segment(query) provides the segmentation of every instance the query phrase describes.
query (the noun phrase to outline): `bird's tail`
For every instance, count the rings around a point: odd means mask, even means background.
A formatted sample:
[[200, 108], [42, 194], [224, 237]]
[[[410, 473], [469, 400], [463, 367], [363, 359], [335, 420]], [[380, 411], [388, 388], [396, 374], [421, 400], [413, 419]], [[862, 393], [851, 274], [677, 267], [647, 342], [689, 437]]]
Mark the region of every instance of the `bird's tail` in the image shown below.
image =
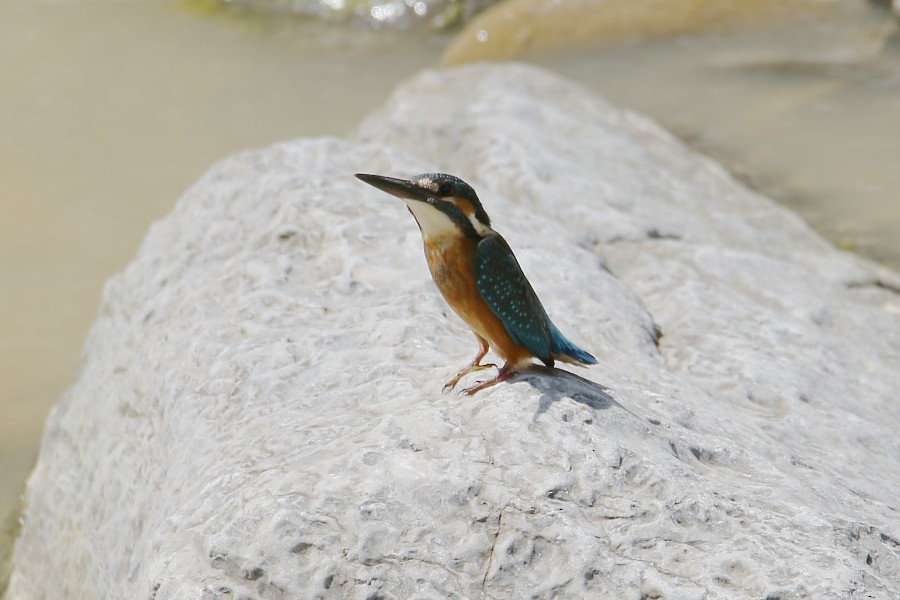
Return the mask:
[[551, 351], [552, 357], [556, 360], [573, 364], [590, 365], [597, 364], [597, 360], [594, 356], [578, 347], [567, 339], [552, 322], [549, 325], [552, 338], [552, 346]]

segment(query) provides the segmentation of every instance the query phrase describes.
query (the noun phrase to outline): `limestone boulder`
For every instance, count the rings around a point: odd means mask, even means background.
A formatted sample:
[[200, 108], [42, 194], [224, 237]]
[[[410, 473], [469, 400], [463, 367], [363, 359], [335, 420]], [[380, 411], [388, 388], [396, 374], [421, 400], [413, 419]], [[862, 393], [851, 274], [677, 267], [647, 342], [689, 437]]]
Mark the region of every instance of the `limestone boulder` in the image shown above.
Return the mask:
[[[896, 275], [831, 247], [793, 214], [753, 192], [640, 115], [611, 106], [570, 83], [528, 66], [480, 66], [424, 73], [403, 87], [347, 139], [304, 139], [234, 155], [212, 168], [148, 234], [132, 264], [108, 283], [78, 379], [49, 417], [38, 464], [28, 486], [26, 513], [8, 596], [13, 600], [68, 598], [198, 599], [341, 598], [635, 598], [706, 599], [895, 598], [900, 584], [900, 282]], [[399, 176], [434, 170], [454, 173], [473, 185], [560, 329], [599, 359], [598, 366], [570, 371], [537, 369], [470, 398], [441, 394], [442, 385], [475, 354], [475, 339], [442, 301], [428, 274], [416, 225], [402, 203], [355, 180], [359, 171]]]

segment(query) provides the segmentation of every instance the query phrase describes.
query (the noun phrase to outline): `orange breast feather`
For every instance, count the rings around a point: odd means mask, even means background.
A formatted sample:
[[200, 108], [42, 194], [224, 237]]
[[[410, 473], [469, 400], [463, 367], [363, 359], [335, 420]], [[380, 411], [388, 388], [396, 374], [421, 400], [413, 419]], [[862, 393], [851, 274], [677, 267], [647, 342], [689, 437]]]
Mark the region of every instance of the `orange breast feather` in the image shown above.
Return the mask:
[[425, 245], [426, 258], [433, 278], [438, 288], [450, 306], [477, 335], [487, 340], [494, 351], [514, 366], [525, 362], [533, 356], [530, 351], [515, 344], [500, 321], [481, 297], [475, 283], [474, 260], [475, 242], [467, 238], [448, 237], [438, 240], [426, 240]]

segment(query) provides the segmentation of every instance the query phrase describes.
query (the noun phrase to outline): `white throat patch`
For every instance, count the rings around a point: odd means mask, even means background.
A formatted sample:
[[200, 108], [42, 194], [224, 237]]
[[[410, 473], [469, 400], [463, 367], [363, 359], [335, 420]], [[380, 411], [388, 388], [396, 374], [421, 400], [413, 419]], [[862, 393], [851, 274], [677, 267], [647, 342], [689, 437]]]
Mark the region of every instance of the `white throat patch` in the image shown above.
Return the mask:
[[459, 229], [447, 215], [428, 203], [416, 200], [405, 200], [420, 226], [424, 238], [436, 239], [451, 235], [461, 235]]

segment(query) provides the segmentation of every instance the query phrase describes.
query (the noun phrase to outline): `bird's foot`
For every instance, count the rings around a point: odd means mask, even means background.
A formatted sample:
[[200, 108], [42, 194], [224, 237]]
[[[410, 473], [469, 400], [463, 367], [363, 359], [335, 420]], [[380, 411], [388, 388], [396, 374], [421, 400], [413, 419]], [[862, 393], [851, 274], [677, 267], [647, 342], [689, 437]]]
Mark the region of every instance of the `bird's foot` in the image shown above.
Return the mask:
[[507, 366], [503, 366], [495, 378], [484, 382], [481, 382], [460, 392], [460, 395], [464, 395], [471, 396], [484, 389], [505, 381], [515, 374], [515, 370]]
[[455, 388], [455, 387], [462, 378], [470, 373], [496, 367], [498, 366], [494, 364], [472, 364], [458, 372], [456, 376], [448, 382], [443, 388], [443, 393], [447, 393]]

